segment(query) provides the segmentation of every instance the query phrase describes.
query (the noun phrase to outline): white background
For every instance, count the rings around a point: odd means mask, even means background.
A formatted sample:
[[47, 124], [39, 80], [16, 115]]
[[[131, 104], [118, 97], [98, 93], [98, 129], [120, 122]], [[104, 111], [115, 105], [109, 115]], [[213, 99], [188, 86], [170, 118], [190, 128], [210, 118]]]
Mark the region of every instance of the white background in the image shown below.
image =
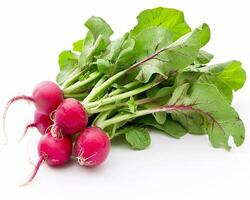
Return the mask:
[[[27, 200], [54, 199], [154, 199], [183, 199], [187, 200], [214, 199], [250, 199], [250, 119], [249, 115], [250, 109], [249, 81], [244, 88], [236, 94], [233, 104], [246, 124], [246, 140], [242, 147], [238, 148], [234, 147], [230, 153], [220, 149], [213, 149], [209, 143], [206, 136], [192, 136], [188, 135], [179, 140], [175, 140], [160, 133], [152, 132], [152, 145], [146, 151], [131, 151], [128, 146], [118, 141], [114, 142], [108, 160], [100, 167], [93, 169], [82, 168], [72, 163], [63, 168], [57, 169], [43, 165], [33, 183], [25, 187], [18, 187], [29, 175], [33, 168], [28, 161], [28, 151], [33, 162], [37, 160], [36, 144], [40, 136], [36, 130], [30, 131], [27, 138], [20, 145], [16, 144], [17, 139], [21, 134], [25, 123], [31, 120], [34, 108], [26, 103], [21, 102], [13, 105], [8, 116], [7, 126], [10, 137], [10, 143], [6, 146], [0, 146], [0, 199], [23, 199]], [[215, 0], [171, 0], [167, 1], [145, 0], [111, 0], [68, 1], [0, 0], [0, 89], [1, 93], [0, 100], [1, 112], [7, 99], [17, 94], [30, 94], [34, 85], [43, 80], [54, 80], [58, 71], [57, 58], [59, 52], [64, 49], [70, 49], [72, 42], [83, 37], [86, 31], [83, 26], [83, 22], [93, 15], [103, 17], [112, 27], [115, 32], [114, 39], [135, 25], [136, 21], [136, 15], [143, 9], [161, 6], [177, 8], [184, 11], [188, 23], [193, 27], [199, 26], [202, 22], [206, 22], [210, 25], [212, 32], [211, 42], [205, 49], [215, 54], [214, 62], [221, 62], [236, 59], [242, 61], [247, 72], [249, 75], [250, 57], [250, 10], [246, 0]]]

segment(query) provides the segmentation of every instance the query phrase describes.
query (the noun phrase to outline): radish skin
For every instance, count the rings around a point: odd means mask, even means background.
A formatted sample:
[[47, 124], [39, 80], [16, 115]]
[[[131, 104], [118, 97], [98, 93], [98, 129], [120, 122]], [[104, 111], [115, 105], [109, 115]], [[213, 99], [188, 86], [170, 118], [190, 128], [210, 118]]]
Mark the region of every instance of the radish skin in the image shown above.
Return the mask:
[[22, 136], [20, 140], [26, 135], [27, 131], [31, 128], [37, 128], [38, 131], [43, 135], [48, 131], [49, 127], [51, 127], [53, 123], [53, 122], [50, 115], [48, 115], [41, 113], [40, 112], [36, 110], [34, 114], [34, 122], [31, 123], [26, 125], [25, 129]]
[[3, 121], [2, 119], [3, 125], [3, 131], [7, 144], [7, 140], [6, 127], [5, 122], [7, 114], [9, 108], [12, 104], [13, 103], [20, 100], [24, 100], [30, 102], [32, 102], [35, 106], [37, 111], [41, 112], [41, 113], [49, 115], [52, 112], [58, 107], [63, 100], [63, 92], [58, 85], [53, 82], [49, 81], [44, 81], [36, 85], [33, 91], [32, 96], [21, 95], [14, 97], [7, 102], [3, 115]]
[[52, 112], [60, 105], [63, 100], [63, 93], [59, 86], [53, 82], [49, 81], [45, 81], [40, 83], [34, 88], [32, 95], [33, 100], [34, 98], [34, 102], [37, 110], [41, 112], [41, 113], [48, 114], [48, 115]]
[[77, 159], [77, 163], [82, 166], [92, 167], [97, 166], [104, 162], [108, 155], [110, 150], [110, 141], [106, 133], [99, 128], [95, 127], [90, 127], [85, 129], [85, 130], [81, 132], [76, 141], [74, 148], [74, 155]]
[[72, 135], [77, 133], [81, 131], [86, 127], [88, 120], [88, 118], [87, 113], [82, 105], [78, 100], [71, 98], [67, 99], [66, 98], [56, 110], [54, 114], [54, 125], [52, 129], [52, 134], [57, 135], [63, 134], [66, 135]]
[[28, 180], [28, 181], [21, 185], [22, 186], [29, 184], [35, 177], [42, 163], [45, 162], [47, 165], [55, 167], [64, 165], [70, 160], [72, 151], [72, 143], [70, 139], [69, 138], [65, 136], [58, 138], [53, 137], [50, 132], [48, 132], [40, 138], [39, 142], [38, 147], [39, 160], [36, 165], [32, 175]]

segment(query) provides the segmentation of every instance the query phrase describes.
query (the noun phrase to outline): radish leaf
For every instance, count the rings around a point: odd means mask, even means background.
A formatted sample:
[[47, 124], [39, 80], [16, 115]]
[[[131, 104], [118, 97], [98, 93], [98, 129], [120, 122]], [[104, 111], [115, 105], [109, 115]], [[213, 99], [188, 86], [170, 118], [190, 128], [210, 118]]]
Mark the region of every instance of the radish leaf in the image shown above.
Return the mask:
[[202, 27], [197, 28], [193, 31], [183, 36], [173, 43], [167, 46], [165, 51], [164, 51], [158, 55], [155, 59], [151, 59], [151, 60], [141, 65], [141, 69], [139, 73], [136, 78], [138, 80], [142, 82], [148, 82], [151, 77], [154, 73], [158, 73], [167, 78], [167, 75], [171, 70], [176, 71], [184, 68], [193, 63], [197, 56], [200, 48], [202, 45], [200, 39], [202, 33], [202, 35], [207, 31], [209, 31], [207, 29], [203, 29], [204, 26], [200, 26]]
[[176, 39], [177, 39], [187, 33], [191, 30], [187, 23], [185, 21], [183, 12], [175, 9], [159, 7], [158, 8], [143, 10], [137, 17], [137, 19], [138, 23], [131, 32], [132, 35], [136, 35], [144, 29], [147, 28], [152, 27], [156, 28], [157, 27], [163, 27], [173, 32], [174, 35]]
[[176, 88], [175, 93], [174, 91], [173, 96], [169, 101], [168, 105], [189, 106], [184, 109], [180, 109], [172, 112], [173, 119], [178, 121], [191, 133], [196, 133], [198, 132], [193, 132], [195, 128], [203, 133], [208, 134], [211, 144], [216, 148], [222, 147], [229, 151], [231, 147], [228, 145], [229, 136], [232, 136], [234, 138], [234, 142], [238, 147], [243, 143], [244, 139], [244, 126], [237, 113], [228, 103], [225, 99], [220, 93], [215, 86], [208, 84], [200, 83], [195, 83], [190, 89], [189, 84], [185, 84]]
[[141, 150], [145, 149], [150, 145], [151, 141], [149, 133], [147, 129], [145, 128], [138, 127], [134, 126], [130, 126], [130, 127], [122, 129], [121, 131], [125, 134], [125, 137], [127, 141], [131, 146], [134, 149]]
[[176, 121], [171, 119], [172, 118], [167, 118], [167, 120], [162, 124], [157, 123], [157, 122], [153, 117], [152, 115], [149, 115], [145, 116], [137, 118], [133, 121], [134, 123], [143, 125], [153, 127], [165, 133], [170, 136], [175, 138], [178, 139], [185, 135], [186, 135], [187, 131], [184, 129], [180, 123]]

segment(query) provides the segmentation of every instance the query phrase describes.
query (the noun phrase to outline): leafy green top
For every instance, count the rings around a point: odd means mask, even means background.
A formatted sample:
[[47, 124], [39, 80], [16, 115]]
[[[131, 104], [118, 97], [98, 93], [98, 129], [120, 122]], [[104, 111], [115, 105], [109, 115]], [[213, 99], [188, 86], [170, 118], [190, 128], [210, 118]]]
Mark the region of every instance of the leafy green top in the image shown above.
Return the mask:
[[182, 11], [169, 8], [158, 7], [158, 8], [144, 10], [137, 17], [137, 24], [120, 38], [116, 40], [111, 40], [113, 31], [106, 21], [99, 17], [93, 16], [84, 23], [88, 31], [85, 37], [73, 43], [72, 50], [67, 50], [60, 53], [59, 60], [60, 71], [57, 77], [57, 81], [64, 89], [65, 97], [71, 97], [83, 100], [84, 106], [93, 119], [93, 124], [102, 128], [108, 133], [110, 139], [123, 134], [127, 142], [135, 149], [144, 149], [150, 145], [150, 137], [145, 125], [162, 131], [171, 137], [180, 138], [187, 133], [199, 135], [207, 134], [212, 146], [223, 148], [227, 150], [231, 148], [228, 143], [229, 137], [233, 137], [236, 146], [240, 146], [244, 140], [244, 126], [237, 113], [231, 106], [234, 92], [242, 88], [246, 79], [246, 74], [240, 62], [236, 60], [217, 64], [209, 64], [214, 56], [202, 49], [210, 41], [210, 27], [205, 23], [192, 30], [186, 22]]

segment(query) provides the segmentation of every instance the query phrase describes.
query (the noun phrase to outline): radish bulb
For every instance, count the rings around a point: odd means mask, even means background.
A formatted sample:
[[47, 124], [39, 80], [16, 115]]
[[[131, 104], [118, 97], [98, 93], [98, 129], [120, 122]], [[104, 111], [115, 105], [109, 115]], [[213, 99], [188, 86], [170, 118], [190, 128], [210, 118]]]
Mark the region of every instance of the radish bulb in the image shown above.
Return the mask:
[[74, 148], [74, 154], [77, 160], [78, 164], [82, 166], [93, 167], [101, 164], [107, 157], [109, 153], [110, 149], [110, 141], [106, 133], [99, 128], [95, 127], [90, 127], [85, 129], [85, 130], [81, 132], [76, 141]]
[[49, 81], [44, 81], [35, 86], [35, 87], [33, 91], [32, 96], [21, 95], [13, 97], [13, 98], [8, 101], [3, 114], [3, 131], [5, 135], [6, 141], [7, 143], [7, 137], [5, 125], [5, 122], [8, 110], [12, 103], [17, 101], [20, 100], [25, 100], [29, 102], [32, 102], [35, 106], [37, 111], [41, 113], [49, 115], [52, 112], [60, 105], [63, 100], [63, 92], [58, 85], [53, 82]]
[[71, 140], [67, 137], [65, 136], [57, 138], [53, 137], [50, 132], [48, 132], [40, 138], [38, 146], [39, 161], [37, 163], [32, 175], [26, 183], [22, 184], [22, 186], [25, 185], [29, 184], [35, 177], [40, 167], [43, 162], [44, 161], [47, 165], [57, 167], [55, 166], [60, 166], [64, 165], [70, 160], [72, 151], [72, 144]]
[[56, 110], [54, 114], [54, 124], [52, 130], [52, 134], [57, 135], [62, 135], [60, 134], [68, 135], [72, 135], [77, 133], [81, 131], [86, 127], [88, 120], [87, 112], [85, 110], [81, 103], [77, 100], [72, 98], [69, 98], [64, 100], [61, 104]]

